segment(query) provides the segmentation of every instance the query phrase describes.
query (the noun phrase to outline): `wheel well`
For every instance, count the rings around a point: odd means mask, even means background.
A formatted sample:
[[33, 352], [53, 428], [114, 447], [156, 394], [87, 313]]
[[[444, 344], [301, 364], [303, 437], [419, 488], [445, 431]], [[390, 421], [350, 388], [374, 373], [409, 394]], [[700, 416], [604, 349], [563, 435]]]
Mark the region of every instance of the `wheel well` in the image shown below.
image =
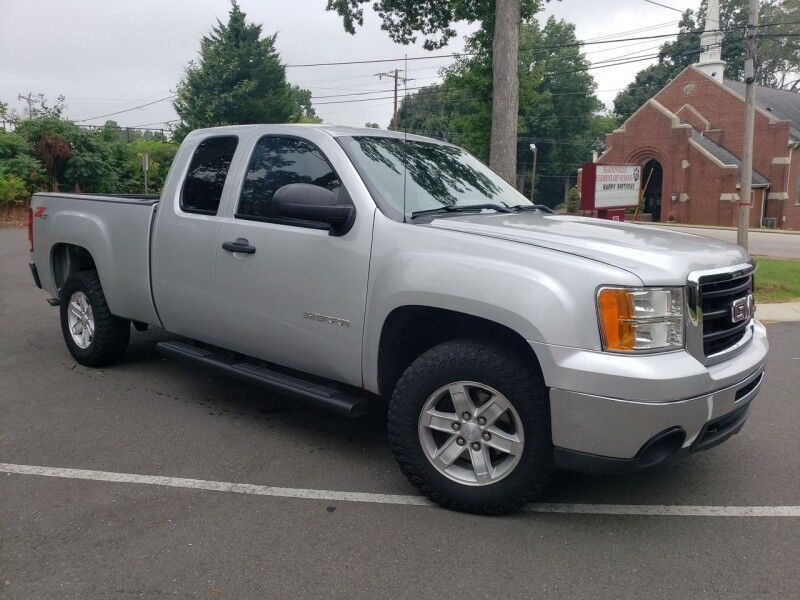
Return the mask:
[[539, 363], [532, 348], [523, 337], [513, 330], [496, 322], [459, 312], [423, 306], [406, 306], [395, 309], [387, 318], [381, 334], [378, 362], [378, 382], [381, 395], [388, 398], [392, 393], [397, 382], [405, 370], [416, 358], [429, 349], [448, 340], [463, 338], [482, 339], [500, 344], [522, 355], [539, 369]]
[[94, 260], [89, 251], [82, 247], [77, 245], [64, 243], [59, 243], [54, 246], [52, 252], [52, 270], [56, 286], [60, 290], [68, 278], [74, 273], [81, 271], [92, 270], [96, 270], [96, 266]]

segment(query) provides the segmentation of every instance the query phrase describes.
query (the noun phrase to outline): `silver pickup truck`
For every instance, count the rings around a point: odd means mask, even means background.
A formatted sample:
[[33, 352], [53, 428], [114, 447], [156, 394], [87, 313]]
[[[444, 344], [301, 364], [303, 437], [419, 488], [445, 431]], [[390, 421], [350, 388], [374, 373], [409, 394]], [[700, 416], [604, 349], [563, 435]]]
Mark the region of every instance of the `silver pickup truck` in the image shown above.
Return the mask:
[[31, 268], [34, 280], [59, 305], [64, 341], [79, 364], [107, 366], [123, 357], [131, 331], [153, 326], [174, 332], [176, 340], [157, 344], [163, 352], [352, 417], [388, 401], [388, 432], [397, 461], [412, 483], [437, 503], [454, 509], [493, 514], [512, 511], [542, 492], [555, 468], [618, 473], [653, 466], [677, 455], [707, 449], [738, 432], [761, 385], [768, 345], [764, 327], [753, 316], [753, 262], [739, 247], [665, 229], [556, 214], [532, 204], [463, 149], [436, 140], [384, 131], [323, 126], [255, 125], [197, 130], [184, 139], [160, 198], [40, 193], [31, 200]]

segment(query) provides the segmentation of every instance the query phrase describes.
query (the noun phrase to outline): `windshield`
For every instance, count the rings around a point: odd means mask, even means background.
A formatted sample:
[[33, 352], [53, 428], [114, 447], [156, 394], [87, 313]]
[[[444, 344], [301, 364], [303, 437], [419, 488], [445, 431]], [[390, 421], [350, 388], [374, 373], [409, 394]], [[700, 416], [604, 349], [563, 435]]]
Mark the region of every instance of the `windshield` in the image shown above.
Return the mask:
[[370, 190], [385, 212], [391, 212], [391, 216], [406, 219], [414, 213], [441, 208], [466, 206], [482, 204], [495, 204], [511, 206], [530, 206], [530, 202], [510, 185], [465, 150], [452, 146], [397, 138], [370, 136], [352, 136], [339, 139]]

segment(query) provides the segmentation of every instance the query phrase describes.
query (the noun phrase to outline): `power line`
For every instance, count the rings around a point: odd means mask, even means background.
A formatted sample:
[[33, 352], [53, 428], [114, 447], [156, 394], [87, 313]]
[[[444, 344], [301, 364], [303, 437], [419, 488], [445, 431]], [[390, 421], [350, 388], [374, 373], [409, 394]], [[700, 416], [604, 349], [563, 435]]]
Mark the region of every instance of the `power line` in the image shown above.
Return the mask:
[[[654, 35], [591, 41], [579, 41], [569, 43], [538, 46], [531, 48], [535, 50], [545, 50], [622, 42], [660, 39], [685, 35], [698, 35], [698, 32], [688, 31]], [[341, 61], [284, 65], [287, 68], [315, 67], [364, 64], [370, 64], [386, 62], [399, 62], [405, 60], [402, 56], [397, 58], [372, 59], [353, 61]], [[475, 51], [425, 56], [407, 57], [408, 61], [426, 60], [442, 58], [453, 58], [478, 55]], [[742, 27], [725, 29], [707, 30], [707, 32], [729, 32], [743, 30]], [[779, 23], [784, 26], [789, 23]]]
[[[642, 53], [658, 49], [658, 47], [653, 47], [640, 50], [629, 54], [612, 57], [592, 63], [587, 67], [570, 71], [565, 71], [557, 73], [547, 73], [548, 76], [562, 74], [566, 74], [594, 69], [627, 64], [644, 60], [648, 60], [660, 57], [660, 52], [644, 56], [636, 56]], [[316, 96], [311, 100], [325, 98], [336, 98], [367, 95], [382, 93], [388, 93], [390, 90], [377, 90], [373, 91], [365, 91], [326, 95], [324, 96]], [[408, 90], [415, 90], [433, 87], [435, 84], [426, 86], [416, 86], [405, 88]], [[364, 101], [369, 100], [375, 100], [384, 99], [381, 97], [365, 98]], [[597, 90], [600, 91], [618, 91], [625, 88], [618, 88], [609, 90]], [[693, 54], [700, 51], [694, 51], [683, 54]], [[585, 93], [583, 92], [573, 92], [571, 95]], [[553, 94], [550, 96], [558, 96], [562, 94]], [[651, 87], [649, 86], [636, 86], [639, 87]]]
[[[585, 72], [591, 70], [619, 66], [647, 60], [651, 60], [658, 57], [660, 53], [645, 56], [621, 60], [619, 58], [613, 59], [607, 59], [586, 67], [565, 71], [544, 73], [548, 77], [579, 72]], [[312, 103], [317, 106], [322, 105], [361, 102], [376, 100], [390, 99], [394, 96], [385, 96], [381, 97], [377, 97], [358, 99], [340, 100], [320, 102], [315, 102], [312, 98]], [[428, 92], [419, 92], [415, 95], [431, 93], [438, 93], [447, 91], [449, 90], [431, 90]], [[341, 96], [349, 96], [357, 94], [344, 94]], [[432, 87], [430, 86], [418, 86], [421, 87]], [[694, 52], [699, 53], [700, 51]]]
[[74, 122], [78, 123], [117, 115], [136, 110], [162, 102], [176, 98], [175, 94], [169, 96], [152, 101], [141, 105], [118, 111], [96, 116], [79, 119], [74, 121]]
[[643, 0], [644, 2], [664, 8], [670, 10], [683, 14], [683, 11], [674, 7], [664, 4], [661, 3], [654, 0]]

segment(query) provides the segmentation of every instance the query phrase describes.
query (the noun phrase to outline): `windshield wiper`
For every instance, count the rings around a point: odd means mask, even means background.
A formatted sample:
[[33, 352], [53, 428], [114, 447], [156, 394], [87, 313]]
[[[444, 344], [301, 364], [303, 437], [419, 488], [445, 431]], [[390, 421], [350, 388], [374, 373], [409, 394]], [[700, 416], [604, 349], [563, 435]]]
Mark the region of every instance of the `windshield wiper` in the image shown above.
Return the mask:
[[537, 210], [551, 214], [556, 214], [556, 211], [549, 207], [545, 205], [539, 204], [532, 204], [528, 205], [517, 205], [509, 207], [516, 212], [521, 212], [531, 210]]
[[484, 204], [462, 205], [449, 205], [436, 208], [416, 211], [412, 212], [411, 218], [432, 214], [454, 213], [465, 212], [472, 212], [482, 210], [494, 210], [498, 212], [508, 213], [512, 212], [511, 208], [501, 204], [483, 203]]

